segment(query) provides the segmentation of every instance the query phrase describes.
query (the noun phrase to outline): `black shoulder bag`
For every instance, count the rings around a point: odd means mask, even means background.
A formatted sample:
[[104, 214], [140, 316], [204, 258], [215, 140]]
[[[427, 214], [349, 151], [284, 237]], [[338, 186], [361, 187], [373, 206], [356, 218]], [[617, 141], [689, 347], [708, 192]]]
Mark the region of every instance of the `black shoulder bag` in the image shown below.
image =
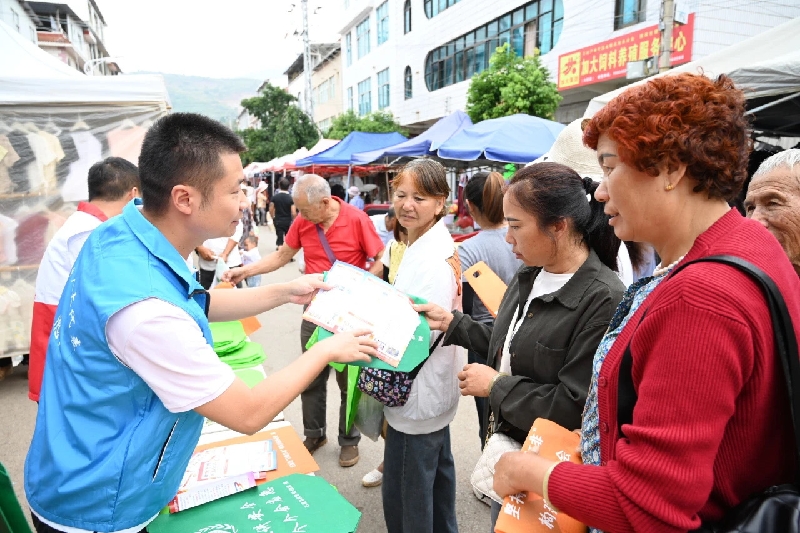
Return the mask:
[[[781, 293], [771, 278], [755, 265], [738, 257], [727, 255], [718, 255], [687, 262], [674, 270], [672, 277], [691, 264], [702, 262], [715, 262], [730, 265], [748, 274], [756, 280], [764, 291], [772, 319], [775, 346], [781, 361], [789, 395], [795, 442], [798, 469], [800, 469], [800, 384], [800, 362], [797, 343], [791, 318]], [[695, 532], [700, 533], [800, 533], [800, 491], [797, 486], [800, 475], [798, 471], [794, 483], [774, 486], [752, 496], [727, 512], [719, 523], [705, 523]], [[629, 342], [620, 364], [617, 414], [619, 435], [623, 437], [622, 424], [632, 424], [633, 409], [637, 399], [632, 377], [632, 358]]]

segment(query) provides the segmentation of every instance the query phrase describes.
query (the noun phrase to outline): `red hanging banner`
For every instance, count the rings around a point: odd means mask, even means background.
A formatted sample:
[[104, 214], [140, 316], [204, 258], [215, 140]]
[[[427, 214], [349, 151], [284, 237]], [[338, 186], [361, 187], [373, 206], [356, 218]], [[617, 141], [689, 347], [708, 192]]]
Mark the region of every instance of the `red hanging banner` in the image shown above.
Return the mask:
[[[660, 43], [660, 33], [656, 24], [612, 39], [559, 56], [558, 77], [558, 90], [574, 88], [614, 79], [625, 78], [627, 71], [627, 62], [638, 61], [659, 55]], [[672, 44], [671, 65], [675, 66], [691, 61], [693, 44], [694, 22], [695, 14], [689, 14], [687, 25], [674, 25]]]

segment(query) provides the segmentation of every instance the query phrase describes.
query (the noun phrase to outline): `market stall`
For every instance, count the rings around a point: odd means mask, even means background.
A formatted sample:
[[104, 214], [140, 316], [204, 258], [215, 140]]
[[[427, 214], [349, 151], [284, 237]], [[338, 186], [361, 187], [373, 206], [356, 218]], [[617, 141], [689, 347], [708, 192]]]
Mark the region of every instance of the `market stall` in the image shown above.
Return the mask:
[[462, 161], [472, 165], [485, 165], [487, 160], [504, 163], [526, 164], [540, 157], [548, 151], [561, 131], [565, 126], [557, 122], [524, 114], [517, 114], [483, 121], [475, 125], [465, 128], [445, 141], [437, 150], [438, 158]]
[[[333, 173], [342, 174], [346, 173], [347, 177], [343, 184], [346, 190], [353, 184], [353, 174], [361, 175], [384, 170], [380, 167], [367, 168], [354, 166], [353, 156], [357, 153], [377, 150], [398, 144], [407, 140], [406, 137], [397, 132], [387, 133], [369, 133], [356, 131], [349, 134], [337, 144], [315, 155], [297, 160], [295, 166], [312, 173], [320, 173], [325, 172], [329, 177]], [[355, 183], [361, 187], [364, 183]]]
[[464, 129], [473, 125], [472, 121], [465, 112], [458, 110], [453, 113], [441, 119], [428, 129], [418, 136], [395, 145], [367, 152], [354, 153], [351, 160], [355, 164], [366, 164], [376, 162], [382, 162], [388, 164], [396, 164], [396, 160], [401, 160], [408, 158], [427, 156], [435, 157], [438, 149], [443, 143]]
[[0, 358], [28, 352], [36, 273], [47, 243], [80, 201], [88, 198], [87, 173], [91, 165], [107, 156], [118, 156], [136, 163], [144, 135], [150, 124], [170, 110], [169, 98], [161, 76], [88, 77], [60, 62], [0, 22]]

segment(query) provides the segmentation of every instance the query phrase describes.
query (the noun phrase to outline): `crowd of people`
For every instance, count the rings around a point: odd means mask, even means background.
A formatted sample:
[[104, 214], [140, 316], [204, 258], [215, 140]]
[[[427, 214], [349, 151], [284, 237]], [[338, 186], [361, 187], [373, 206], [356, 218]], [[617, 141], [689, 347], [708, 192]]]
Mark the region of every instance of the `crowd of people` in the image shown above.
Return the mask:
[[[457, 246], [443, 220], [451, 193], [444, 166], [427, 157], [409, 162], [394, 178], [391, 210], [369, 218], [356, 187], [349, 203], [332, 193], [328, 181], [311, 173], [279, 184], [271, 199], [262, 188], [242, 189], [241, 140], [229, 129], [198, 115], [176, 113], [161, 119], [147, 132], [137, 170], [103, 161], [111, 170], [90, 177], [90, 200], [50, 245], [69, 249], [72, 261], [51, 277], [50, 313], [38, 330], [53, 333], [34, 355], [44, 380], [30, 390], [40, 409], [26, 464], [25, 490], [37, 531], [139, 533], [174, 495], [205, 417], [243, 433], [257, 432], [298, 395], [301, 399], [306, 450], [312, 454], [327, 443], [326, 393], [332, 362], [366, 361], [377, 352], [363, 331], [341, 333], [308, 347], [315, 325], [304, 320], [300, 329], [301, 357], [250, 390], [214, 355], [208, 322], [249, 316], [289, 303], [307, 305], [317, 289], [328, 288], [320, 275], [338, 260], [366, 269], [424, 303], [414, 306], [432, 329], [430, 354], [415, 375], [406, 404], [384, 408], [384, 461], [362, 479], [365, 486], [380, 486], [388, 533], [457, 533], [455, 467], [449, 430], [462, 395], [475, 397], [483, 454], [494, 461], [492, 487], [477, 495], [487, 501], [486, 528], [493, 532], [504, 497], [526, 491], [543, 496], [547, 506], [585, 523], [594, 532], [682, 532], [713, 524], [754, 493], [793, 480], [797, 466], [789, 402], [766, 300], [755, 280], [730, 266], [697, 260], [727, 254], [752, 262], [770, 276], [786, 301], [797, 336], [800, 324], [800, 150], [786, 150], [763, 161], [744, 192], [751, 141], [743, 93], [727, 78], [678, 73], [629, 88], [590, 119], [569, 124], [548, 154], [506, 180], [496, 172], [474, 174], [464, 190], [469, 214], [482, 231]], [[518, 451], [538, 417], [579, 433], [581, 463], [551, 461], [537, 454]], [[508, 286], [495, 313], [482, 301], [463, 272], [482, 261]], [[337, 433], [342, 468], [358, 463], [359, 429], [345, 427], [347, 373], [335, 373], [341, 397]], [[289, 263], [302, 248], [306, 274], [289, 283], [262, 285], [259, 277]], [[244, 229], [243, 215], [258, 226], [273, 222], [278, 248], [261, 259], [256, 235]], [[631, 417], [620, 417], [619, 391], [623, 379], [636, 391]], [[248, 288], [224, 291], [211, 288], [215, 278]], [[194, 277], [185, 261], [195, 250], [200, 272]], [[731, 206], [742, 193], [745, 216]]]

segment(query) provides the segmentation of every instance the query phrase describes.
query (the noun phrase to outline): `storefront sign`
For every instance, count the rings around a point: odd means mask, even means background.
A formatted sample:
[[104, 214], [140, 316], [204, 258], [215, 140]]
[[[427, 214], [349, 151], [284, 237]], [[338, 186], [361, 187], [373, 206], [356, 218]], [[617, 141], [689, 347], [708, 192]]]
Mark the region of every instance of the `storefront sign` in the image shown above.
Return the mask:
[[[559, 59], [558, 90], [574, 88], [609, 80], [626, 77], [628, 61], [637, 61], [659, 55], [660, 43], [660, 33], [656, 24], [576, 51], [561, 55]], [[688, 15], [688, 24], [673, 27], [671, 65], [674, 66], [691, 61], [695, 14]]]

